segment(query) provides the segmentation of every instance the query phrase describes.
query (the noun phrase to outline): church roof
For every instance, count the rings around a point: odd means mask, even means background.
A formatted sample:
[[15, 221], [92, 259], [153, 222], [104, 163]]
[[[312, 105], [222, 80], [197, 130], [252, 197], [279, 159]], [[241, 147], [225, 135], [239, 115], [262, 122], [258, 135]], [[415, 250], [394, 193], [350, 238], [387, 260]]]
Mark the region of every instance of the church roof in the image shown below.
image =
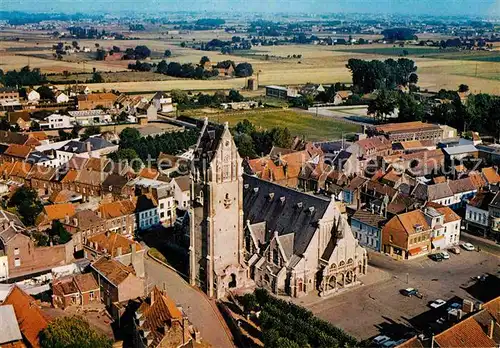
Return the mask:
[[208, 162], [211, 162], [212, 158], [216, 151], [221, 140], [224, 129], [224, 126], [216, 125], [209, 125], [207, 120], [205, 121], [196, 145], [196, 148], [194, 152], [195, 158], [198, 159], [205, 155]]
[[294, 233], [293, 248], [293, 253], [299, 255], [303, 254], [306, 250], [317, 228], [319, 220], [323, 217], [331, 201], [322, 198], [310, 195], [244, 174], [244, 208], [245, 220], [249, 220], [251, 224], [266, 221], [266, 242], [270, 241], [275, 231], [277, 231], [279, 236]]

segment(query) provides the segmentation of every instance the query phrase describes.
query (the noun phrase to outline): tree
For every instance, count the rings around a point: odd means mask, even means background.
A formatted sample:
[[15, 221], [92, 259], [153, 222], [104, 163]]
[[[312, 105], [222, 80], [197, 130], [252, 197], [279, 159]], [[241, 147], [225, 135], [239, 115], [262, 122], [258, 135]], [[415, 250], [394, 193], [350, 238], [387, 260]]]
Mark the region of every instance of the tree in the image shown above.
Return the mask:
[[368, 114], [375, 114], [375, 119], [379, 122], [384, 122], [388, 115], [392, 114], [396, 108], [397, 102], [396, 98], [393, 92], [387, 91], [382, 89], [378, 94], [376, 99], [370, 101], [368, 108]]
[[81, 136], [81, 140], [85, 140], [89, 138], [90, 136], [99, 134], [101, 133], [101, 129], [100, 126], [98, 126], [92, 125], [92, 126], [85, 127], [83, 135]]
[[123, 129], [119, 136], [120, 138], [120, 147], [123, 148], [129, 148], [133, 146], [133, 144], [137, 144], [141, 138], [141, 136], [139, 132], [136, 128], [132, 128], [128, 127], [124, 129]]
[[185, 104], [187, 103], [189, 99], [188, 94], [184, 91], [177, 89], [175, 89], [171, 91], [171, 96], [174, 102], [178, 103], [179, 104]]
[[167, 74], [168, 68], [168, 63], [164, 60], [163, 60], [159, 62], [156, 68], [156, 72], [159, 73], [163, 74]]
[[244, 100], [244, 98], [240, 93], [239, 91], [232, 89], [231, 89], [228, 96], [229, 100], [233, 102], [240, 102]]
[[104, 82], [104, 78], [102, 76], [99, 72], [94, 72], [92, 76], [91, 82], [94, 83], [102, 83]]
[[51, 228], [48, 233], [50, 238], [54, 244], [64, 244], [68, 242], [72, 237], [70, 233], [66, 230], [62, 223], [58, 220], [53, 220]]
[[255, 126], [247, 119], [242, 120], [244, 121], [239, 121], [234, 128], [234, 130], [238, 133], [242, 133], [250, 135], [254, 132], [256, 131]]
[[418, 75], [414, 73], [411, 73], [409, 77], [409, 83], [413, 84], [417, 84], [418, 80]]
[[151, 51], [147, 46], [143, 45], [138, 45], [140, 46], [136, 46], [135, 51], [134, 49], [135, 59], [144, 59], [151, 56]]
[[168, 58], [171, 57], [172, 53], [171, 50], [167, 49], [166, 51], [165, 49], [164, 56], [164, 57]]
[[112, 348], [112, 341], [103, 334], [97, 331], [91, 326], [87, 320], [80, 316], [63, 316], [65, 317], [60, 317], [51, 322], [47, 328], [40, 332], [40, 344], [42, 348], [57, 348], [68, 347], [91, 348], [99, 347], [102, 348]]
[[38, 88], [37, 91], [40, 95], [40, 99], [50, 100], [54, 99], [55, 96], [53, 90], [47, 86], [46, 87], [45, 85]]
[[464, 93], [469, 91], [469, 86], [465, 84], [460, 84], [458, 90], [459, 92]]
[[198, 63], [202, 66], [206, 65], [205, 64], [205, 63], [210, 62], [210, 58], [207, 56], [202, 56], [200, 60], [200, 63]]
[[252, 137], [248, 134], [243, 133], [239, 133], [235, 135], [234, 140], [239, 153], [241, 157], [246, 158], [244, 157], [253, 158], [257, 157], [255, 150], [255, 148]]
[[141, 162], [139, 157], [135, 150], [131, 148], [123, 148], [112, 154], [109, 156], [114, 160], [119, 162], [121, 161], [125, 161], [128, 163], [127, 164], [131, 165], [133, 169], [137, 171], [140, 170], [141, 166]]
[[7, 205], [15, 208], [20, 216], [22, 221], [25, 225], [30, 226], [34, 225], [36, 217], [43, 211], [43, 206], [40, 200], [39, 200], [37, 192], [33, 189], [22, 186], [14, 192]]
[[186, 42], [181, 42], [180, 46], [184, 48], [186, 47]]
[[253, 72], [253, 68], [251, 64], [244, 62], [246, 63], [241, 63], [235, 66], [235, 75], [239, 77], [245, 77], [252, 76]]
[[71, 134], [72, 138], [76, 138], [79, 137], [79, 134], [81, 130], [83, 127], [81, 125], [77, 124], [75, 124], [72, 129], [71, 132]]

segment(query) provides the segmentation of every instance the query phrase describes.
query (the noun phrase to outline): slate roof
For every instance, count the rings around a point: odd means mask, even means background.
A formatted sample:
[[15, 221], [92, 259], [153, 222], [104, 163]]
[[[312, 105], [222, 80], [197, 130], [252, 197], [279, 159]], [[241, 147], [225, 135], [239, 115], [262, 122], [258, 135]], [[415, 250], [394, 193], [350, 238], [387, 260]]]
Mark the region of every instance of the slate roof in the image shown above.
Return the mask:
[[[127, 184], [128, 180], [123, 176], [116, 174], [110, 174], [102, 183], [103, 191], [107, 191], [108, 190], [110, 191], [115, 189], [120, 190]], [[111, 187], [111, 190], [108, 189]]]
[[294, 248], [294, 237], [295, 239], [294, 233], [291, 233], [279, 236], [278, 237], [279, 243], [280, 243], [282, 247], [286, 257], [289, 261], [293, 254]]
[[3, 303], [4, 305], [11, 304], [14, 308], [20, 330], [25, 340], [29, 343], [31, 347], [37, 348], [40, 347], [39, 339], [38, 337], [40, 332], [48, 326], [49, 322], [48, 318], [43, 313], [38, 306], [34, 298], [27, 294], [16, 285], [14, 285]]
[[113, 144], [104, 139], [100, 137], [91, 137], [84, 141], [72, 140], [59, 148], [58, 150], [79, 154], [84, 153], [88, 151], [87, 144], [90, 144], [90, 150], [93, 151], [98, 150], [109, 147], [114, 146]]
[[498, 208], [500, 208], [500, 191], [496, 193], [490, 204], [492, 206]]
[[[5, 210], [0, 210], [0, 239], [4, 245], [8, 243], [13, 237], [15, 237], [18, 232], [22, 232], [26, 229], [24, 225], [21, 221], [18, 216]], [[3, 227], [8, 225], [8, 227], [6, 228]], [[12, 222], [13, 226], [10, 226]]]
[[488, 210], [488, 208], [490, 204], [495, 196], [495, 194], [491, 192], [487, 191], [489, 192], [478, 192], [473, 198], [469, 200], [468, 205], [484, 210]]
[[267, 230], [266, 242], [272, 238], [274, 231], [277, 231], [279, 235], [294, 233], [294, 253], [300, 255], [305, 252], [317, 228], [318, 222], [324, 215], [331, 201], [310, 195], [250, 176], [244, 174], [244, 208], [245, 220], [249, 220], [251, 224], [265, 221]]
[[353, 191], [357, 189], [361, 186], [368, 180], [362, 177], [358, 176], [354, 178], [353, 178], [347, 187], [347, 189]]
[[224, 131], [224, 126], [219, 126], [209, 127], [207, 120], [203, 126], [195, 148], [194, 154], [195, 160], [206, 160], [210, 163], [220, 142]]

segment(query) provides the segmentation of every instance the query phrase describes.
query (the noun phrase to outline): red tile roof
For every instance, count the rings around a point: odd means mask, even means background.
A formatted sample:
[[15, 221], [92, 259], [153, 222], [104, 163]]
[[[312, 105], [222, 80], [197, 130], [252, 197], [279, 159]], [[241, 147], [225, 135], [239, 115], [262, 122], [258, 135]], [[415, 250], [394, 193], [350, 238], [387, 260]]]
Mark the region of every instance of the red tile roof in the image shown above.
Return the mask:
[[44, 315], [38, 306], [34, 298], [27, 294], [18, 287], [14, 285], [3, 304], [11, 304], [14, 308], [15, 313], [17, 318], [19, 327], [24, 338], [31, 346], [36, 348], [41, 346], [40, 345], [38, 337], [40, 332], [48, 326], [49, 322], [48, 318]]
[[4, 155], [7, 155], [13, 157], [20, 158], [24, 159], [27, 158], [30, 153], [32, 149], [28, 146], [15, 144], [11, 144], [4, 153]]
[[495, 341], [488, 337], [477, 322], [473, 317], [470, 317], [462, 321], [439, 334], [434, 336], [434, 340], [440, 347], [445, 348], [451, 347], [455, 348], [459, 347], [468, 348], [476, 347], [480, 348], [489, 347], [496, 347]]

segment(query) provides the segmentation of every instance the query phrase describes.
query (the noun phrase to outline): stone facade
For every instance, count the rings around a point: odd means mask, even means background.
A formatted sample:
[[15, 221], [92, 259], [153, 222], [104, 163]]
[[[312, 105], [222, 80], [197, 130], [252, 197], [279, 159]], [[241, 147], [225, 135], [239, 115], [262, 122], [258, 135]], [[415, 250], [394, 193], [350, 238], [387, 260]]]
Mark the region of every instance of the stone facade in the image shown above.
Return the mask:
[[209, 296], [219, 298], [223, 297], [229, 289], [247, 286], [248, 276], [244, 258], [243, 235], [243, 195], [242, 162], [228, 127], [227, 123], [222, 127], [211, 130], [206, 120], [197, 143], [193, 165], [192, 203], [190, 213], [190, 283], [199, 286], [206, 291]]

